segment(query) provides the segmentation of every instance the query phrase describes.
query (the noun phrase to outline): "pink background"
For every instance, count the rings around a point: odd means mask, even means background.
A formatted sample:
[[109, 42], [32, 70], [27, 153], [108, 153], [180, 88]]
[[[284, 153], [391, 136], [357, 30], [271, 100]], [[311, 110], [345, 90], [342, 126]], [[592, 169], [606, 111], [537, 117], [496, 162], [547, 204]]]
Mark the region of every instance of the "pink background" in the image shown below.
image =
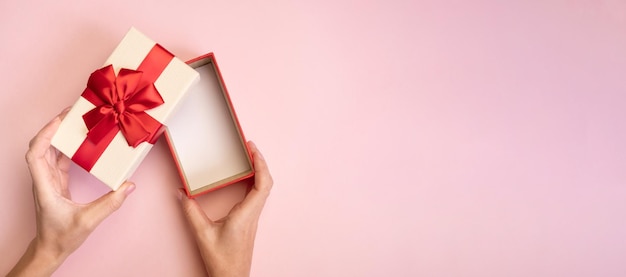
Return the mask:
[[[100, 66], [130, 26], [134, 26], [185, 59], [214, 51], [247, 136], [256, 141], [268, 160], [276, 183], [258, 229], [252, 276], [626, 276], [626, 27], [626, 1], [591, 1], [247, 1], [139, 1], [48, 1], [35, 5], [22, 1], [0, 2], [1, 117], [0, 174], [4, 178], [0, 198], [0, 275], [13, 266], [34, 234], [35, 226], [29, 175], [23, 157], [31, 137], [60, 110], [74, 102], [83, 89], [89, 73]], [[165, 144], [161, 139], [131, 179], [139, 186], [120, 210], [104, 222], [58, 271], [56, 276], [203, 276], [202, 265], [174, 194], [180, 183]], [[71, 169], [72, 192], [81, 203], [93, 200], [108, 189], [76, 166]], [[210, 215], [217, 218], [242, 196], [243, 186], [233, 186], [198, 199]]]

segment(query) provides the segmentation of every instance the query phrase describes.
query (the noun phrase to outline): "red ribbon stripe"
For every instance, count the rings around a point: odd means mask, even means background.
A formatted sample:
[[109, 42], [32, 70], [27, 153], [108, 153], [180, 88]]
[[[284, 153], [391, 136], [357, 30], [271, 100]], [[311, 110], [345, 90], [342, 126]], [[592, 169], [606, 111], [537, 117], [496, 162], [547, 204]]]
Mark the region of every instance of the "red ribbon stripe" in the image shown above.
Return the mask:
[[[163, 103], [162, 99], [154, 87], [154, 83], [173, 58], [174, 56], [157, 43], [147, 55], [136, 70], [121, 69], [116, 77], [111, 66], [105, 67], [94, 72], [90, 78], [88, 86], [81, 96], [97, 107], [83, 116], [89, 132], [86, 138], [72, 157], [73, 161], [88, 171], [90, 171], [107, 148], [118, 132], [122, 132], [130, 146], [135, 147], [144, 141], [154, 144], [163, 128], [162, 124], [144, 112]], [[126, 91], [130, 94], [125, 96]]]

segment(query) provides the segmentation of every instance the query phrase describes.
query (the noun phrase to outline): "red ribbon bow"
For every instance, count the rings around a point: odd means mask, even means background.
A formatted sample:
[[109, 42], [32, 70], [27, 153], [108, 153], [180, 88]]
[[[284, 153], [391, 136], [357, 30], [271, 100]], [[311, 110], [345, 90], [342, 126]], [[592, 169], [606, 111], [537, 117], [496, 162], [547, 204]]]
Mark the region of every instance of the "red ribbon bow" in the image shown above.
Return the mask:
[[144, 72], [122, 68], [117, 77], [111, 64], [92, 73], [88, 81], [87, 87], [82, 96], [97, 107], [83, 115], [84, 122], [89, 130], [87, 134], [88, 139], [97, 144], [110, 133], [121, 130], [129, 146], [136, 147], [143, 142], [152, 140], [162, 126], [160, 122], [144, 112], [163, 104], [163, 100], [153, 83], [143, 80]]

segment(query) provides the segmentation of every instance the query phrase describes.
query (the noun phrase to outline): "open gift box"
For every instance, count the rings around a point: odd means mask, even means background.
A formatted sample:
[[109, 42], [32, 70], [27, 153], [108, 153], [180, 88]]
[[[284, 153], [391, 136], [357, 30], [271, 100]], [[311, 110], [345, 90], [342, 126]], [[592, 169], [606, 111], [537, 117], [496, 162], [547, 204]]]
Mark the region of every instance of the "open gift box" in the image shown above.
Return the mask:
[[200, 81], [192, 85], [176, 113], [170, 118], [169, 123], [165, 131], [165, 136], [188, 196], [192, 197], [241, 181], [254, 175], [254, 170], [251, 155], [225, 85], [213, 54], [210, 53], [186, 62], [200, 74]]

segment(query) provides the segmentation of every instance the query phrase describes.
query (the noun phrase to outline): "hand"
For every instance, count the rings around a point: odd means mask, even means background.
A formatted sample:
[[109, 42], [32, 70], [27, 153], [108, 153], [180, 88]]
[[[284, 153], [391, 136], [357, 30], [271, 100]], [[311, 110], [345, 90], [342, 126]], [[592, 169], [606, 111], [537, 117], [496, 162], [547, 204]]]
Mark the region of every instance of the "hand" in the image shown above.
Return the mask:
[[265, 161], [253, 142], [248, 142], [250, 147], [256, 172], [253, 186], [243, 201], [233, 207], [227, 216], [217, 221], [209, 219], [195, 200], [187, 198], [182, 191], [178, 192], [186, 217], [194, 235], [207, 271], [211, 277], [234, 277], [249, 276], [252, 259], [254, 242], [259, 218], [267, 198], [273, 185], [273, 181]]
[[8, 276], [50, 276], [65, 259], [81, 245], [95, 228], [107, 217], [121, 206], [128, 194], [134, 190], [135, 185], [128, 182], [124, 183], [117, 191], [112, 191], [89, 204], [80, 204], [72, 201], [68, 185], [68, 171], [70, 164], [69, 158], [50, 146], [51, 140], [68, 110], [68, 108], [46, 125], [31, 141], [26, 155], [26, 159], [33, 182], [32, 186], [36, 212], [36, 221], [37, 225], [36, 236], [31, 242], [26, 252]]

